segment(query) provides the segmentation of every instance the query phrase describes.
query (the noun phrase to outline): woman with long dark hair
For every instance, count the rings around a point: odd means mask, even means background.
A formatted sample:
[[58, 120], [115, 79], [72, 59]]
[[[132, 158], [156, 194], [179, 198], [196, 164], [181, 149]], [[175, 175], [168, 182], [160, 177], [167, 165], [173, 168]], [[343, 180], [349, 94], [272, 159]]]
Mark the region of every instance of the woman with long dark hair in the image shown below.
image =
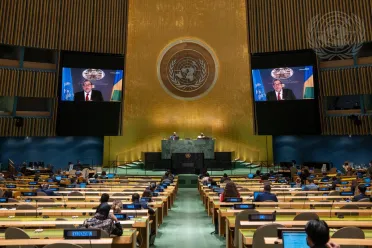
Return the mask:
[[235, 197], [240, 197], [240, 195], [234, 182], [230, 181], [228, 181], [225, 186], [224, 192], [220, 194], [220, 202], [224, 202], [226, 198]]

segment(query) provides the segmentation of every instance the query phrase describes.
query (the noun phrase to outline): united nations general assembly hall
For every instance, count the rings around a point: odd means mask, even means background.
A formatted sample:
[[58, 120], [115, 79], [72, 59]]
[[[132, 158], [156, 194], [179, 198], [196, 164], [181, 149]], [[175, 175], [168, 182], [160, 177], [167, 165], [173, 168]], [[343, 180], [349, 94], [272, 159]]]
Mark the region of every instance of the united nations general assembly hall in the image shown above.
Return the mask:
[[0, 0], [0, 248], [321, 248], [372, 248], [372, 0]]

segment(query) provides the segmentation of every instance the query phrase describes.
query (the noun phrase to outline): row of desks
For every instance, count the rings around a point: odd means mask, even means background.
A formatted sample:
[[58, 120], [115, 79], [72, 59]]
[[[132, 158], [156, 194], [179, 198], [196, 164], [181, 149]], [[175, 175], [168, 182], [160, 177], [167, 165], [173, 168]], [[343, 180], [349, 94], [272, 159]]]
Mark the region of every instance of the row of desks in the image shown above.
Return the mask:
[[[308, 196], [278, 196], [279, 202], [264, 202], [256, 203], [256, 211], [263, 213], [271, 213], [276, 212], [277, 219], [275, 223], [278, 223], [288, 227], [295, 226], [304, 226], [308, 221], [293, 221], [293, 219], [298, 213], [309, 212], [317, 213], [321, 219], [326, 220], [329, 225], [332, 229], [339, 228], [346, 226], [356, 226], [361, 227], [366, 234], [366, 238], [372, 238], [372, 222], [372, 210], [367, 208], [372, 208], [372, 202], [346, 202], [345, 199], [349, 199], [354, 196]], [[220, 202], [218, 197], [203, 185], [199, 184], [199, 189], [201, 197], [208, 213], [212, 217], [212, 221], [218, 220], [218, 224], [219, 234], [226, 237], [226, 248], [233, 247], [232, 242], [235, 225], [235, 215], [243, 210], [236, 210], [230, 209], [237, 203]], [[253, 235], [257, 227], [263, 225], [268, 224], [273, 222], [257, 222], [241, 221], [240, 224], [242, 226], [239, 232], [239, 243], [237, 247], [243, 247], [243, 245], [249, 247], [252, 245]], [[357, 210], [349, 209], [339, 209], [346, 205], [350, 205], [357, 206], [364, 209]], [[252, 203], [252, 199], [249, 195], [245, 196], [242, 194], [243, 201], [247, 203]], [[314, 192], [297, 192], [288, 189], [287, 193], [307, 193], [309, 194]], [[365, 242], [372, 245], [372, 239]], [[338, 215], [342, 215], [342, 218], [338, 218]], [[326, 200], [328, 202], [320, 202]]]
[[[98, 207], [100, 196], [95, 194], [109, 193], [112, 199], [130, 200], [122, 204], [131, 204], [131, 194], [136, 193], [142, 193], [147, 184], [139, 188], [135, 187], [129, 186], [131, 191], [123, 192], [127, 185], [120, 185], [113, 187], [96, 187], [99, 191], [94, 191], [94, 188], [77, 188], [56, 192], [62, 194], [58, 196], [31, 196], [19, 197], [20, 200], [25, 199], [32, 199], [31, 203], [22, 201], [18, 202], [0, 203], [0, 227], [5, 228], [13, 226], [25, 229], [31, 238], [40, 238], [26, 244], [44, 245], [42, 238], [49, 238], [48, 245], [53, 238], [53, 243], [71, 243], [72, 241], [65, 241], [62, 239], [63, 233], [62, 228], [68, 226], [77, 226], [83, 224], [84, 220], [95, 214], [95, 210], [91, 207]], [[103, 239], [92, 241], [92, 245], [98, 247], [104, 247], [100, 245], [108, 245], [108, 247], [136, 247], [137, 238], [141, 244], [141, 248], [149, 248], [149, 237], [151, 228], [157, 232], [158, 226], [163, 222], [163, 218], [168, 215], [168, 211], [174, 203], [178, 187], [177, 181], [169, 187], [157, 197], [153, 197], [153, 201], [148, 204], [154, 208], [155, 212], [155, 216], [147, 216], [147, 210], [122, 210], [122, 213], [134, 217], [132, 220], [120, 221], [125, 231], [123, 236], [118, 238]], [[26, 204], [33, 205], [38, 210], [17, 210], [8, 208]], [[82, 192], [83, 196], [66, 196], [74, 191]], [[12, 245], [23, 245], [25, 241], [12, 240]], [[54, 199], [54, 202], [38, 202], [44, 198]], [[42, 232], [35, 232], [35, 228], [44, 229]], [[112, 195], [116, 193], [120, 193], [125, 195], [115, 196]], [[77, 244], [88, 244], [85, 242], [73, 242]], [[0, 239], [3, 237], [0, 233]], [[57, 220], [61, 218], [65, 220]]]

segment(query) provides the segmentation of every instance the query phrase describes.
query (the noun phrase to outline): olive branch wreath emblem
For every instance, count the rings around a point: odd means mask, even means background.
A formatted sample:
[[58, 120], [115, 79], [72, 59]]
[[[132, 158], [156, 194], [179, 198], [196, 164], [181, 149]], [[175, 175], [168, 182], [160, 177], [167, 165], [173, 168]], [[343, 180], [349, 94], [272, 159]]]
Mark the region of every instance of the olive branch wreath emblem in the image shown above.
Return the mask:
[[192, 62], [194, 66], [198, 66], [199, 65], [201, 69], [200, 73], [200, 77], [197, 80], [193, 85], [185, 85], [180, 82], [175, 73], [175, 72], [174, 68], [177, 63], [177, 59], [173, 59], [175, 60], [172, 60], [169, 66], [169, 76], [170, 80], [173, 84], [173, 85], [182, 90], [194, 90], [198, 88], [202, 85], [206, 78], [208, 73], [207, 72], [207, 68], [206, 63], [202, 59], [198, 59], [197, 63], [194, 61]]

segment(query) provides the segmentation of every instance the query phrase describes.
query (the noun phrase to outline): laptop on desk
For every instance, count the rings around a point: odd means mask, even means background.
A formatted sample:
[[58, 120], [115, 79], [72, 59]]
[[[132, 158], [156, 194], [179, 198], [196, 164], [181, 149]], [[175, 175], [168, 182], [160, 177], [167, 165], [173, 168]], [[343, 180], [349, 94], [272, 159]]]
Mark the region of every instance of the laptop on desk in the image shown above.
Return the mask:
[[283, 248], [310, 248], [308, 247], [306, 238], [307, 236], [305, 231], [283, 231], [282, 236], [283, 244]]

